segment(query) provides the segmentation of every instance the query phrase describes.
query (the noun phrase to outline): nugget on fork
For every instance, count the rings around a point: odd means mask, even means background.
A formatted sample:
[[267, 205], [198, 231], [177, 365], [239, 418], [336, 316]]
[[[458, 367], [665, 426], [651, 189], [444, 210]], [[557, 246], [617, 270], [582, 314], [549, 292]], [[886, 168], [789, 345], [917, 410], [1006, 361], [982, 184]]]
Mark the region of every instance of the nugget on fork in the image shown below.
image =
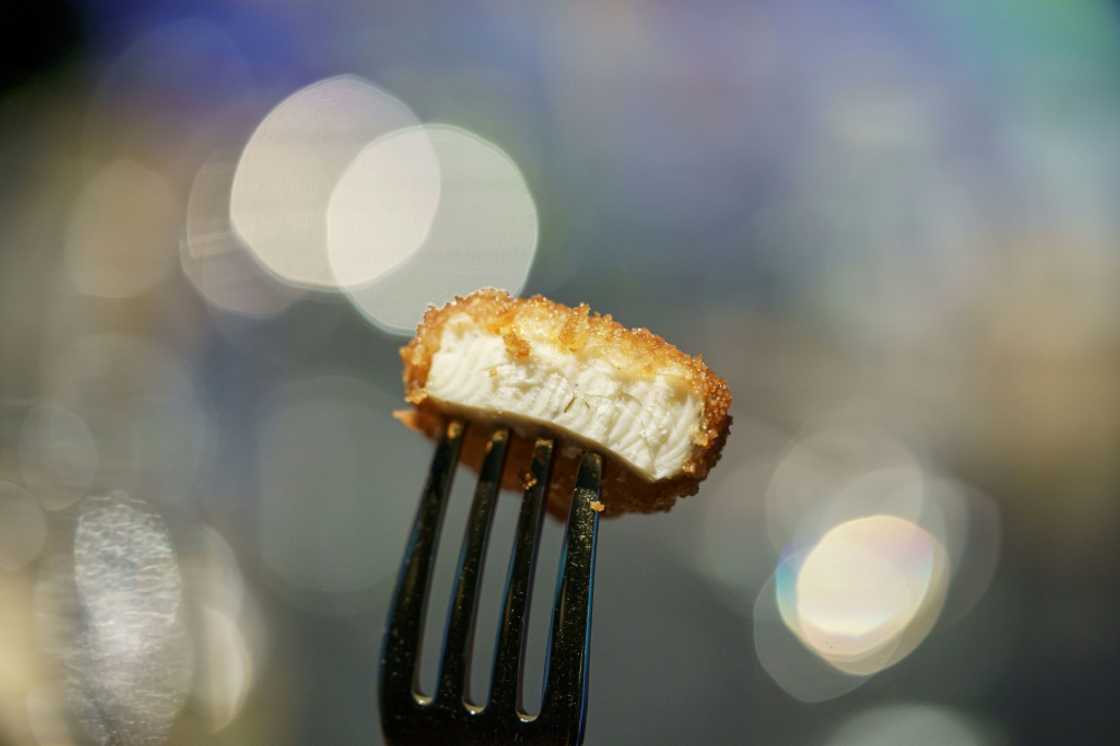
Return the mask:
[[[500, 290], [482, 289], [426, 312], [414, 338], [401, 350], [406, 399], [414, 408], [397, 413], [399, 420], [436, 439], [447, 416], [511, 427], [526, 438], [514, 439], [502, 485], [521, 490], [527, 477], [514, 469], [531, 457], [532, 437], [544, 435], [561, 439], [548, 496], [549, 511], [565, 516], [576, 477], [579, 453], [588, 448], [604, 456], [601, 503], [593, 506], [608, 515], [669, 510], [678, 497], [692, 495], [717, 461], [729, 431], [731, 395], [726, 382], [714, 374], [699, 357], [691, 357], [646, 329], [627, 329], [607, 315], [592, 313], [586, 305], [570, 308], [539, 296], [519, 300]], [[472, 428], [463, 445], [460, 459], [477, 471], [485, 454], [486, 428]]]

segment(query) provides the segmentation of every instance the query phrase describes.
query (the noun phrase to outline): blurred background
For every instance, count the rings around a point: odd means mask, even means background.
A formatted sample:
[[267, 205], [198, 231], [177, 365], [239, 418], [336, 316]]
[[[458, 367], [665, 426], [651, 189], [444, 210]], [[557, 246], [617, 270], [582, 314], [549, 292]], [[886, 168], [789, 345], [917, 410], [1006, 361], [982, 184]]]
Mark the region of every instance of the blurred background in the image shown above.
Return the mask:
[[[1117, 731], [1120, 388], [1120, 7], [1102, 0], [972, 2], [773, 0], [694, 6], [624, 0], [566, 4], [381, 2], [59, 0], [8, 7], [0, 108], [0, 555], [0, 744], [379, 744], [375, 681], [382, 622], [431, 448], [389, 416], [402, 403], [397, 352], [426, 305], [486, 285], [590, 305], [702, 355], [735, 392], [734, 428], [718, 470], [672, 513], [605, 521], [599, 545], [587, 744], [1111, 744]], [[546, 524], [528, 665], [528, 707], [537, 703], [561, 525]], [[489, 656], [517, 503], [502, 501], [487, 569], [476, 652]], [[472, 479], [461, 474], [449, 509], [433, 598], [446, 599]], [[432, 603], [428, 639], [438, 639], [445, 608]], [[472, 691], [484, 697], [489, 666], [476, 665]], [[436, 663], [426, 655], [423, 684], [432, 686]]]

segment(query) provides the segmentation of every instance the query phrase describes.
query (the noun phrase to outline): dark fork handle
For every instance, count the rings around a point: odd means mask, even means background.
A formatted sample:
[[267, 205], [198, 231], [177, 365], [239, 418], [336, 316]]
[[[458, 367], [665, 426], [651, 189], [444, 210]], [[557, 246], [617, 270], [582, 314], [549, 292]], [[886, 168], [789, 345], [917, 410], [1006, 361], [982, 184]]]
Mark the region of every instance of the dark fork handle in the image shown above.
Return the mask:
[[381, 656], [380, 698], [382, 729], [388, 742], [410, 746], [454, 743], [463, 746], [487, 746], [511, 743], [568, 746], [582, 742], [585, 722], [591, 610], [600, 489], [601, 457], [587, 452], [582, 458], [566, 530], [551, 628], [542, 711], [536, 717], [524, 712], [521, 705], [522, 671], [531, 591], [553, 456], [553, 440], [544, 437], [537, 440], [524, 493], [511, 557], [489, 701], [480, 707], [467, 701], [466, 692], [480, 581], [507, 448], [508, 430], [501, 428], [491, 436], [469, 517], [447, 627], [437, 689], [433, 697], [423, 697], [418, 688], [418, 666], [426, 607], [441, 528], [465, 427], [453, 420], [437, 445], [397, 581]]

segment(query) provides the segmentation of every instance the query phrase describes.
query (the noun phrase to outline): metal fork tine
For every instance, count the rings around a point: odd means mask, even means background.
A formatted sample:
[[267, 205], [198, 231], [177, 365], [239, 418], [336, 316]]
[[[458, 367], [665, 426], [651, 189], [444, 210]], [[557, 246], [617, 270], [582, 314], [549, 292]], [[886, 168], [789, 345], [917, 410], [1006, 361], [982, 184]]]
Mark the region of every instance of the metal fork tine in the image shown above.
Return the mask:
[[491, 435], [470, 510], [459, 560], [451, 608], [449, 613], [436, 700], [450, 704], [463, 702], [468, 685], [470, 660], [481, 578], [483, 573], [489, 536], [495, 511], [508, 444], [508, 429], [500, 428]]
[[567, 734], [571, 743], [581, 743], [586, 711], [588, 666], [595, 558], [599, 514], [591, 505], [601, 496], [601, 459], [596, 453], [587, 452], [582, 459], [572, 500], [561, 559], [546, 666], [546, 682], [540, 717], [554, 732]]
[[539, 437], [535, 445], [530, 471], [517, 524], [514, 547], [507, 577], [501, 628], [499, 634], [489, 701], [486, 708], [490, 714], [513, 716], [521, 708], [520, 683], [523, 666], [523, 655], [534, 572], [553, 455], [553, 440]]
[[435, 451], [412, 530], [406, 547], [390, 610], [388, 626], [383, 645], [380, 667], [380, 690], [383, 713], [400, 713], [416, 702], [418, 671], [417, 667], [429, 589], [441, 527], [465, 428], [460, 421], [450, 421]]

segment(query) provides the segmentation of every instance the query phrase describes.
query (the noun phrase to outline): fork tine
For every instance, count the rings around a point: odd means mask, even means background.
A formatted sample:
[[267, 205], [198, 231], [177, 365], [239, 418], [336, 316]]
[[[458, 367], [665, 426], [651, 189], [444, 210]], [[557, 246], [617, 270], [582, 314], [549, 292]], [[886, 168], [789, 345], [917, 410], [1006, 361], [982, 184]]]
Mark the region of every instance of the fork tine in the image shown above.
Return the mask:
[[440, 669], [437, 701], [451, 704], [463, 701], [468, 686], [470, 659], [479, 594], [480, 583], [484, 568], [489, 535], [493, 521], [508, 444], [508, 428], [499, 428], [491, 435], [470, 510], [459, 560]]
[[530, 468], [530, 478], [525, 489], [517, 526], [514, 547], [507, 577], [501, 628], [499, 633], [487, 711], [499, 715], [513, 715], [521, 707], [519, 682], [522, 674], [527, 619], [542, 523], [544, 502], [550, 476], [554, 441], [546, 438], [537, 438]]
[[596, 546], [599, 514], [591, 505], [601, 496], [601, 460], [598, 454], [587, 452], [582, 459], [572, 500], [561, 560], [546, 667], [547, 673], [540, 717], [555, 733], [565, 733], [573, 744], [582, 742], [586, 710], [588, 665]]
[[388, 625], [383, 644], [380, 666], [380, 689], [383, 713], [400, 713], [416, 702], [417, 663], [430, 583], [441, 527], [465, 428], [462, 422], [454, 420], [449, 423], [435, 451], [410, 536], [404, 554], [389, 615]]

